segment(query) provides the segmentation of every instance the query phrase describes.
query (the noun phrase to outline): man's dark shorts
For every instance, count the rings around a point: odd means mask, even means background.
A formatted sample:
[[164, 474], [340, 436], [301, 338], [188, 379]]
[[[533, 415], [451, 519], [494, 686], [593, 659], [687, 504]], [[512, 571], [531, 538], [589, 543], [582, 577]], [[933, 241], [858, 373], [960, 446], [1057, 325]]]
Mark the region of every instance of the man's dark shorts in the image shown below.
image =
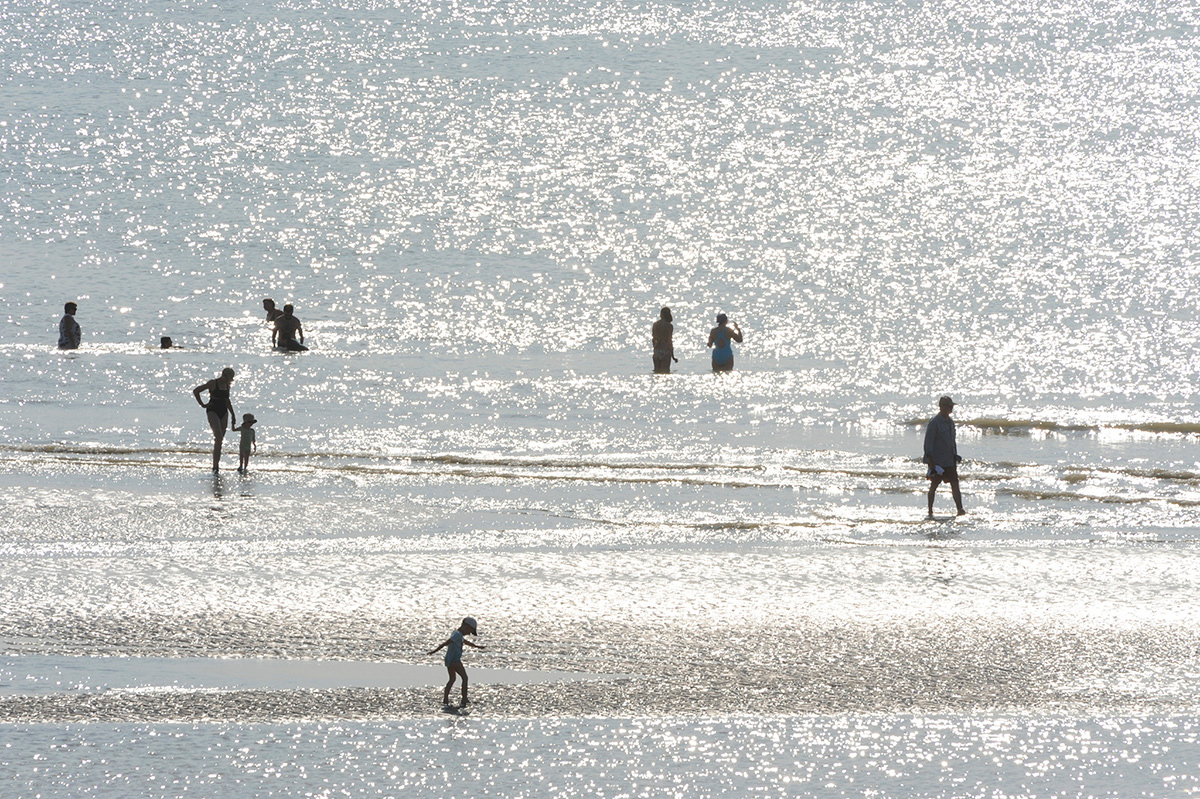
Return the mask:
[[959, 480], [956, 467], [943, 467], [943, 475], [938, 475], [935, 469], [931, 469], [931, 473], [929, 477], [931, 481], [931, 487], [935, 487], [943, 482], [953, 486], [958, 484]]

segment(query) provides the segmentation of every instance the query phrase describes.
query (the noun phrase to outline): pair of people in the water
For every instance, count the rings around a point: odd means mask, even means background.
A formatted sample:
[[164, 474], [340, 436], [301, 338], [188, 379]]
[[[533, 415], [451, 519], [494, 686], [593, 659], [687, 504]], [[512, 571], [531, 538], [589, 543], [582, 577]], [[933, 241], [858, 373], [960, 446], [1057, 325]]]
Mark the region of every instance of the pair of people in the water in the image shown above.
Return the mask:
[[273, 299], [265, 298], [263, 304], [267, 321], [273, 324], [272, 339], [273, 347], [290, 351], [307, 351], [308, 349], [304, 344], [304, 334], [301, 322], [294, 314], [294, 307], [290, 304], [285, 305], [281, 312], [277, 307]]
[[[710, 331], [707, 347], [713, 348], [712, 359], [712, 368], [714, 372], [732, 371], [734, 362], [731, 342], [743, 342], [743, 335], [738, 324], [730, 322], [725, 314], [717, 314], [717, 326]], [[653, 360], [655, 373], [670, 373], [671, 361], [678, 362], [673, 350], [673, 318], [669, 307], [663, 307], [660, 312], [660, 318], [652, 325]]]

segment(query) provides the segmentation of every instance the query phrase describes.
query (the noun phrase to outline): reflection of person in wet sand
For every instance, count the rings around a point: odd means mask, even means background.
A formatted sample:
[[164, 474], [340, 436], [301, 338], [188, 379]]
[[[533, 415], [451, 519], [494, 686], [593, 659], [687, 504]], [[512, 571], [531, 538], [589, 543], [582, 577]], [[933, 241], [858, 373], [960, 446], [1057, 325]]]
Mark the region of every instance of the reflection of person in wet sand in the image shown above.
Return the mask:
[[449, 693], [454, 684], [457, 677], [461, 677], [462, 683], [460, 708], [468, 705], [468, 677], [462, 662], [463, 644], [483, 650], [484, 646], [480, 644], [475, 644], [465, 639], [464, 634], [477, 635], [477, 623], [473, 617], [465, 617], [458, 629], [454, 631], [448, 639], [439, 646], [427, 653], [431, 655], [445, 647], [447, 651], [443, 659], [448, 671], [449, 680], [445, 687], [443, 697], [443, 704], [449, 705]]
[[713, 348], [712, 357], [712, 371], [732, 371], [734, 363], [733, 352], [730, 342], [735, 341], [739, 343], [743, 341], [742, 332], [736, 323], [729, 323], [726, 315], [722, 313], [716, 317], [717, 327], [712, 328], [708, 341], [708, 346]]
[[[230, 396], [230, 389], [236, 372], [231, 368], [225, 368], [219, 377], [209, 381], [195, 388], [193, 392], [197, 402], [207, 410], [207, 418], [214, 436], [213, 463], [213, 472], [219, 471], [219, 464], [224, 436], [227, 428], [234, 429], [234, 412]], [[209, 400], [206, 404], [200, 396], [203, 391], [208, 391]]]
[[663, 307], [660, 312], [660, 318], [652, 325], [653, 363], [655, 373], [670, 373], [671, 361], [678, 362], [674, 355], [673, 344], [673, 318], [669, 307]]
[[291, 351], [306, 351], [309, 349], [303, 345], [304, 335], [300, 320], [294, 316], [294, 307], [289, 304], [284, 306], [283, 314], [276, 319], [272, 337], [273, 346]]
[[939, 412], [928, 424], [925, 437], [923, 462], [928, 464], [927, 478], [931, 481], [928, 493], [928, 516], [932, 518], [936, 488], [944, 481], [950, 485], [958, 516], [965, 515], [957, 471], [957, 464], [963, 460], [957, 453], [955, 423], [951, 417], [955, 404], [949, 396], [942, 396], [939, 401]]

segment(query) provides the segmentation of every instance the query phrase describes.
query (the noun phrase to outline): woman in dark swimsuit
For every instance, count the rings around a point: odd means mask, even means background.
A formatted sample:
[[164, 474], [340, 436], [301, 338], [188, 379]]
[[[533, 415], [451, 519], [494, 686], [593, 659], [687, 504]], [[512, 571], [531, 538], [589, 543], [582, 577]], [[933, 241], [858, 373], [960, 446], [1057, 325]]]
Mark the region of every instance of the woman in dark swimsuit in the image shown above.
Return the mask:
[[[219, 462], [226, 428], [233, 429], [235, 416], [230, 397], [230, 389], [235, 374], [233, 368], [225, 368], [219, 377], [209, 381], [195, 388], [193, 393], [197, 401], [207, 412], [207, 418], [214, 435], [213, 464], [213, 472], [219, 471]], [[209, 391], [209, 402], [205, 403], [201, 398], [201, 391]]]
[[669, 307], [662, 307], [660, 313], [660, 319], [652, 324], [653, 364], [655, 373], [670, 373], [671, 361], [679, 362], [674, 356], [673, 343], [673, 318]]

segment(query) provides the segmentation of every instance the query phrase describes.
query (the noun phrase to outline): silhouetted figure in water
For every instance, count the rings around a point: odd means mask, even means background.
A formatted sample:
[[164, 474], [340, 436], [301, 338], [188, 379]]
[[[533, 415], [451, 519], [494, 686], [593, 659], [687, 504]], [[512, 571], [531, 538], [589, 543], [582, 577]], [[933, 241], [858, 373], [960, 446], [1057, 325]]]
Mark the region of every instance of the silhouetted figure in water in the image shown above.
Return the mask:
[[290, 304], [284, 306], [283, 314], [275, 320], [275, 326], [272, 337], [273, 346], [291, 351], [305, 351], [309, 349], [303, 345], [304, 335], [300, 320], [294, 316], [294, 307]]
[[265, 298], [262, 302], [264, 310], [266, 311], [266, 321], [269, 323], [274, 323], [276, 319], [277, 319], [283, 315], [283, 311], [277, 308], [274, 300], [270, 298]]
[[[213, 463], [213, 471], [218, 472], [223, 440], [227, 428], [234, 429], [234, 412], [230, 396], [230, 388], [236, 372], [231, 368], [225, 368], [219, 377], [209, 381], [195, 388], [193, 392], [197, 401], [206, 411], [207, 419], [214, 436]], [[203, 391], [208, 391], [209, 400], [206, 404], [200, 396]]]
[[732, 371], [734, 363], [733, 351], [730, 343], [734, 341], [740, 343], [744, 340], [739, 326], [735, 323], [730, 323], [726, 315], [722, 313], [716, 316], [717, 326], [712, 329], [708, 340], [708, 346], [713, 348], [712, 357], [712, 371]]
[[477, 623], [473, 617], [465, 617], [460, 625], [443, 644], [427, 653], [431, 655], [445, 647], [447, 651], [443, 659], [448, 671], [449, 680], [444, 689], [443, 700], [444, 705], [449, 705], [449, 693], [454, 684], [457, 677], [461, 677], [462, 681], [460, 708], [468, 705], [468, 677], [462, 662], [463, 644], [483, 650], [483, 645], [475, 644], [465, 639], [465, 634], [477, 635]]
[[943, 481], [950, 485], [959, 516], [965, 515], [957, 471], [957, 464], [963, 460], [957, 453], [956, 442], [956, 427], [951, 415], [956, 403], [948, 396], [942, 396], [939, 401], [939, 412], [927, 425], [925, 437], [923, 462], [928, 464], [927, 477], [930, 481], [930, 487], [928, 493], [928, 517], [933, 518], [933, 508], [936, 489]]
[[75, 302], [67, 302], [64, 307], [64, 315], [60, 321], [58, 345], [58, 349], [78, 349], [81, 343], [81, 329], [75, 318], [77, 307]]
[[674, 354], [673, 343], [673, 318], [669, 307], [663, 307], [660, 312], [660, 317], [652, 326], [653, 362], [655, 373], [670, 374], [672, 361], [679, 362]]
[[160, 338], [160, 348], [162, 349], [181, 348], [181, 345], [175, 344], [170, 336], [164, 336]]

